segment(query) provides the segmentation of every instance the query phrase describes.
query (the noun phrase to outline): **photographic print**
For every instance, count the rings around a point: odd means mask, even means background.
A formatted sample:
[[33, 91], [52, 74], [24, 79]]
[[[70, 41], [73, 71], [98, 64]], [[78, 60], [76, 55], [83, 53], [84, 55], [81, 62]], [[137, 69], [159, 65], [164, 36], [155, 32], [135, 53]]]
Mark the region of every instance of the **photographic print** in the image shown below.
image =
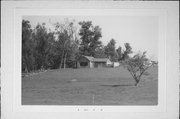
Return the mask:
[[1, 67], [1, 96], [2, 118], [11, 119], [17, 118], [18, 119], [37, 119], [41, 118], [46, 119], [57, 119], [61, 118], [66, 119], [78, 119], [83, 118], [94, 119], [98, 118], [109, 119], [123, 118], [128, 119], [136, 118], [140, 119], [149, 118], [176, 119], [179, 115], [179, 82], [178, 72], [179, 40], [178, 35], [179, 31], [178, 27], [179, 21], [177, 2], [119, 2], [105, 2], [101, 1], [97, 2], [71, 2], [73, 1], [65, 2], [34, 2], [31, 1], [27, 2], [3, 2], [2, 9], [2, 16]]
[[21, 76], [21, 93], [21, 104], [24, 105], [101, 105], [109, 106], [134, 105], [158, 105], [158, 51], [159, 25], [157, 16], [103, 16], [99, 15], [93, 16], [45, 16], [41, 15], [37, 16], [29, 15], [24, 15], [22, 18], [22, 25]]

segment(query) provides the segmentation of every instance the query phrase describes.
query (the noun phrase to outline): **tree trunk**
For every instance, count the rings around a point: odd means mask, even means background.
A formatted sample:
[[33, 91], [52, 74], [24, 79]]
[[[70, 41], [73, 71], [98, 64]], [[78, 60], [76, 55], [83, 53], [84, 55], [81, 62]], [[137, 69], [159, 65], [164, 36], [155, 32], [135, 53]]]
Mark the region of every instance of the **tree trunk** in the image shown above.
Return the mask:
[[61, 69], [62, 67], [63, 62], [64, 58], [64, 49], [63, 51], [62, 56], [59, 68]]
[[25, 61], [25, 73], [28, 73], [28, 64], [27, 59], [28, 59], [26, 54]]
[[61, 60], [59, 68], [61, 69], [62, 67], [62, 65], [63, 61], [62, 63], [63, 59], [62, 57]]
[[135, 78], [135, 86], [138, 86], [138, 84], [140, 80], [140, 78]]
[[75, 68], [77, 68], [77, 61], [75, 61]]
[[135, 86], [139, 85], [138, 84], [137, 80], [135, 83]]
[[64, 62], [64, 70], [66, 67], [66, 63], [67, 53], [65, 53]]
[[28, 69], [26, 64], [25, 67], [25, 72], [28, 73]]

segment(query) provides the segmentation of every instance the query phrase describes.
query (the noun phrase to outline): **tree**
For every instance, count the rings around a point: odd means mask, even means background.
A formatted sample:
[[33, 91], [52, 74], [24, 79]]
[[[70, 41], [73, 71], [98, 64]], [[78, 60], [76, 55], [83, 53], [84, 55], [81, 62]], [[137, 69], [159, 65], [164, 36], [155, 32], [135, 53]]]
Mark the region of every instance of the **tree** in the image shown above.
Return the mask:
[[106, 47], [105, 45], [105, 54], [109, 57], [111, 57], [109, 58], [113, 61], [117, 61], [117, 55], [115, 46], [116, 42], [114, 39], [111, 39], [109, 43], [108, 43]]
[[70, 22], [67, 18], [66, 21], [63, 23], [56, 23], [55, 26], [56, 33], [58, 37], [57, 42], [57, 48], [59, 52], [60, 55], [61, 53], [61, 58], [59, 68], [66, 68], [67, 61], [71, 59], [68, 59], [73, 57], [71, 57], [70, 56], [71, 53], [71, 56], [73, 56], [77, 50], [78, 44], [75, 43], [78, 43], [77, 32], [77, 27], [74, 26], [74, 21], [72, 21]]
[[117, 50], [116, 49], [118, 60], [119, 61], [121, 61], [123, 58], [123, 51], [121, 46], [119, 46]]
[[129, 43], [125, 43], [124, 45], [125, 47], [125, 51], [123, 53], [122, 60], [125, 60], [129, 58], [129, 54], [133, 53], [132, 50], [132, 48]]
[[145, 75], [148, 73], [146, 72], [149, 67], [151, 66], [151, 62], [150, 61], [146, 56], [146, 52], [141, 53], [143, 54], [139, 53], [135, 55], [131, 58], [126, 59], [124, 62], [124, 66], [130, 73], [134, 79], [135, 81], [135, 86], [137, 86], [141, 79], [142, 74], [143, 75]]
[[34, 30], [33, 33], [33, 37], [35, 44], [35, 53], [34, 51], [35, 56], [36, 64], [35, 63], [36, 69], [47, 69], [48, 67], [48, 56], [49, 50], [48, 37], [49, 37], [48, 35], [47, 28], [46, 28], [44, 23], [42, 24], [38, 24]]
[[77, 67], [76, 64], [76, 62], [78, 58], [79, 52], [78, 48], [79, 42], [76, 40], [72, 40], [74, 41], [71, 41], [70, 49], [69, 50], [69, 54], [68, 52], [66, 63], [67, 61], [67, 66], [73, 68]]
[[58, 60], [57, 55], [56, 48], [55, 35], [54, 37], [55, 33], [53, 32], [49, 32], [47, 35], [47, 45], [48, 43], [47, 48], [47, 53], [46, 58], [47, 56], [46, 60], [47, 64], [46, 62], [46, 67], [53, 69], [51, 68], [57, 68], [55, 66]]
[[102, 38], [101, 32], [101, 28], [98, 26], [93, 27], [95, 26], [93, 26], [91, 21], [82, 21], [84, 22], [79, 22], [79, 24], [81, 27], [79, 33], [81, 41], [79, 51], [80, 49], [80, 53], [81, 55], [92, 56], [94, 57], [96, 53], [96, 51], [100, 46], [101, 48], [102, 42], [100, 40], [101, 36]]
[[32, 31], [31, 27], [30, 22], [26, 20], [22, 20], [22, 71], [24, 72], [28, 72], [33, 70], [33, 66], [35, 61], [34, 53], [33, 55], [34, 49], [34, 43], [32, 39]]
[[107, 58], [107, 55], [105, 53], [105, 49], [103, 45], [100, 47], [96, 48], [96, 51], [94, 52], [96, 52], [94, 56], [96, 58]]

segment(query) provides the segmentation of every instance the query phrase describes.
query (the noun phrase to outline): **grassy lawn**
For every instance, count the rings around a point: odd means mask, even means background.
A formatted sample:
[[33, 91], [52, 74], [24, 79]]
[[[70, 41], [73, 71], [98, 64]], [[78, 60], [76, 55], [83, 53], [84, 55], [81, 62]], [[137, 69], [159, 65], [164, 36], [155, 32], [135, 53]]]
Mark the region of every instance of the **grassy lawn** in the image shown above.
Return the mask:
[[86, 68], [82, 69], [70, 69], [52, 70], [34, 75], [22, 78], [22, 104], [25, 105], [156, 105], [158, 102], [158, 81], [157, 79], [158, 75], [158, 71], [157, 67], [153, 67], [148, 70], [150, 75], [142, 77], [142, 81], [140, 83], [138, 87], [133, 86], [134, 81], [130, 74], [123, 68], [94, 68], [90, 69]]

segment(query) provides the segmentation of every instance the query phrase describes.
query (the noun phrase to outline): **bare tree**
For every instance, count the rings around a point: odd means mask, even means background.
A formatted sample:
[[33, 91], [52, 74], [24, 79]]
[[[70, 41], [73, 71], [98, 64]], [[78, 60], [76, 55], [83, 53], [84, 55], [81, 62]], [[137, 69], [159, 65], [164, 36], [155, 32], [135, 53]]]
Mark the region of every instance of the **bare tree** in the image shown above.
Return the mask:
[[134, 56], [134, 57], [126, 59], [123, 64], [124, 64], [124, 66], [130, 73], [135, 81], [135, 86], [137, 86], [141, 79], [142, 75], [145, 75], [149, 73], [146, 72], [148, 68], [152, 66], [152, 64], [150, 60], [146, 57], [146, 52], [142, 52], [144, 53], [139, 53], [135, 55]]

